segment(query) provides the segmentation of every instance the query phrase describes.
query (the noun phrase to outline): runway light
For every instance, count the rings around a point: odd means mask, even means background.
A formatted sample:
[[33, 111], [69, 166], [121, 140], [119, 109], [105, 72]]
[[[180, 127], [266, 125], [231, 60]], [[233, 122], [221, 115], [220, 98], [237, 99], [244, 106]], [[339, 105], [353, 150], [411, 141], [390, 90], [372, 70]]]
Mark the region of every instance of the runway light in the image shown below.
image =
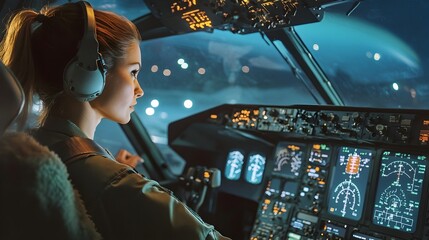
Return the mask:
[[203, 68], [199, 68], [198, 71], [198, 73], [202, 75], [205, 74], [206, 70]]
[[151, 68], [151, 71], [154, 73], [158, 71], [158, 66], [157, 65], [153, 65]]
[[399, 85], [397, 83], [393, 83], [392, 86], [395, 91], [398, 91], [399, 89]]
[[167, 69], [164, 69], [163, 74], [164, 76], [168, 76], [167, 77], [171, 75], [171, 70]]
[[182, 65], [181, 63], [181, 68], [183, 69], [187, 69], [188, 68], [188, 64], [187, 63], [183, 63]]
[[248, 73], [250, 70], [251, 69], [247, 66], [243, 66], [242, 69], [242, 70], [244, 73]]
[[184, 101], [184, 107], [190, 109], [188, 108], [192, 108], [193, 104], [194, 103], [190, 100], [188, 99]]
[[319, 49], [319, 45], [317, 44], [313, 44], [313, 49], [316, 51], [320, 50]]
[[145, 113], [149, 116], [150, 116], [154, 115], [155, 111], [155, 109], [151, 107], [147, 107], [149, 108], [146, 108]]
[[381, 57], [382, 56], [378, 53], [375, 53], [373, 57], [375, 61], [379, 61]]
[[151, 105], [154, 109], [155, 108], [159, 106], [159, 101], [156, 99], [155, 99], [151, 101]]

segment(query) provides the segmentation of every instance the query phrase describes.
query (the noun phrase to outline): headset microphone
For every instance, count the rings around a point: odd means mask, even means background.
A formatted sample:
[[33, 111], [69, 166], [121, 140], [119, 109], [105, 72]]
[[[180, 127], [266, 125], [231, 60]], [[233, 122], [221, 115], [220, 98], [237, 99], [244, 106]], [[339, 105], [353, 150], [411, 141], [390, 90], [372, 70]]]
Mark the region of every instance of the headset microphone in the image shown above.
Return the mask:
[[100, 95], [104, 89], [105, 83], [106, 68], [102, 56], [99, 52], [99, 47], [96, 35], [96, 26], [94, 10], [88, 2], [84, 1], [79, 1], [80, 6], [83, 8], [85, 27], [82, 39], [81, 40], [77, 54], [71, 60], [65, 67], [63, 79], [64, 90], [69, 94], [73, 96], [80, 101], [91, 101]]

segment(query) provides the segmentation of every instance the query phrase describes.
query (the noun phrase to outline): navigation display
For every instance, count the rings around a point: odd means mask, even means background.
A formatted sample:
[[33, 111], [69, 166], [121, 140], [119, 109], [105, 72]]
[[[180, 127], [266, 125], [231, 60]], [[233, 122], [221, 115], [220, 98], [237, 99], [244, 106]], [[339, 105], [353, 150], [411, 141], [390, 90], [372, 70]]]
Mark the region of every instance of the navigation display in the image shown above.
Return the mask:
[[375, 203], [372, 221], [374, 224], [406, 232], [415, 232], [417, 224], [418, 213], [420, 204], [422, 188], [426, 167], [425, 163], [427, 158], [426, 156], [408, 154], [389, 151], [385, 151], [382, 155], [381, 164], [376, 193]]
[[242, 169], [244, 162], [244, 156], [242, 152], [238, 150], [231, 150], [228, 155], [224, 173], [226, 178], [230, 180], [238, 180], [240, 177], [242, 170]]
[[297, 178], [299, 175], [301, 170], [303, 157], [304, 145], [292, 144], [283, 142], [278, 144], [275, 155], [275, 161], [273, 170], [273, 174], [277, 174], [285, 177], [292, 178]]
[[372, 163], [373, 153], [372, 149], [366, 149], [350, 147], [340, 147], [338, 157], [336, 163], [332, 171], [330, 186], [328, 194], [328, 211], [332, 214], [352, 220], [359, 220], [362, 214], [364, 201]]

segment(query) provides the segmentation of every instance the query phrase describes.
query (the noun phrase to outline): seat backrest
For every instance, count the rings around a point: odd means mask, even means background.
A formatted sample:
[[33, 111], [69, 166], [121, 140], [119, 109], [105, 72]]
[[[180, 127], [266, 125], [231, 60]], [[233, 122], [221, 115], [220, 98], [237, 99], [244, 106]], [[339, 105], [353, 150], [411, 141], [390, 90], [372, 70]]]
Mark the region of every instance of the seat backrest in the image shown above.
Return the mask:
[[94, 239], [101, 239], [93, 223], [89, 218], [77, 191], [74, 190], [68, 178], [67, 169], [57, 155], [52, 152], [46, 147], [41, 145], [28, 134], [20, 132], [5, 132], [21, 111], [24, 101], [24, 94], [18, 81], [6, 66], [0, 61], [0, 194], [0, 239]]

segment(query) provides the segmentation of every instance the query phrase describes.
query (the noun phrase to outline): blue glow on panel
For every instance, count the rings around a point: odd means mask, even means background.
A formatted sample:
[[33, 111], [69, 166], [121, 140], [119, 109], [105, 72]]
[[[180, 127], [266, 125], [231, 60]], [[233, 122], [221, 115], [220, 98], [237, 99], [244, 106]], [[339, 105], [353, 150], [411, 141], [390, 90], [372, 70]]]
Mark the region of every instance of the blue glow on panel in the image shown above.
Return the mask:
[[237, 150], [232, 150], [234, 151], [229, 152], [225, 169], [225, 177], [230, 180], [238, 180], [240, 177], [244, 161], [244, 156], [241, 152]]
[[253, 184], [257, 184], [261, 183], [263, 175], [264, 170], [265, 168], [266, 158], [265, 156], [258, 153], [254, 154], [250, 154], [249, 159], [246, 171], [245, 176], [246, 181]]

